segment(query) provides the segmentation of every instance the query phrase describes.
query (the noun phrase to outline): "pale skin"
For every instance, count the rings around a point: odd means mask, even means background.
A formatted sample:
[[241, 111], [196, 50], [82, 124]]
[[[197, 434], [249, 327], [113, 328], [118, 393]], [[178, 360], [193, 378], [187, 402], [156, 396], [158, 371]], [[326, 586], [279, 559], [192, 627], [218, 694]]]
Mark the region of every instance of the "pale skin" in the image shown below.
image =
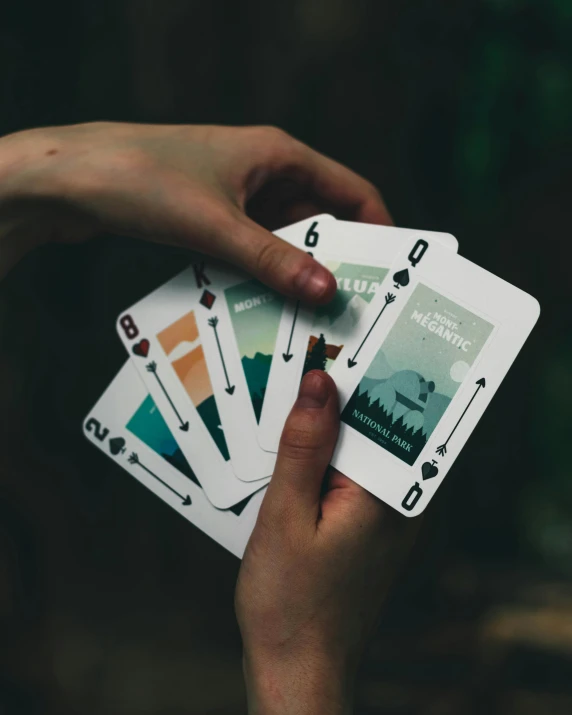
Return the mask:
[[[191, 248], [231, 262], [287, 296], [315, 303], [327, 303], [337, 290], [334, 277], [308, 255], [273, 236], [268, 230], [326, 211], [358, 221], [389, 224], [391, 219], [378, 192], [367, 180], [273, 127], [159, 126], [97, 123], [31, 130], [0, 138], [0, 277], [31, 249], [48, 241], [79, 242], [105, 231]], [[299, 397], [284, 428], [276, 467], [242, 563], [234, 601], [244, 644], [244, 669], [250, 715], [351, 714], [354, 675], [365, 643], [375, 624], [388, 589], [413, 540], [418, 520], [406, 520], [339, 472], [328, 468], [338, 431], [339, 417], [336, 387], [326, 374], [314, 371], [304, 377]]]

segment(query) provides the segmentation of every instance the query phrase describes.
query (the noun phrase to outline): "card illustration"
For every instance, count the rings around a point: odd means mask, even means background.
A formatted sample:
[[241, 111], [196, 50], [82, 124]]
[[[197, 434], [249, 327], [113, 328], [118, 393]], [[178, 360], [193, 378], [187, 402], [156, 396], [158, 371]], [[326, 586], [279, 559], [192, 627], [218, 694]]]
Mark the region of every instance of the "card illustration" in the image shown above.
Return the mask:
[[[194, 473], [184, 456], [151, 396], [147, 395], [127, 423], [125, 428], [133, 434], [159, 456], [198, 486], [201, 486]], [[241, 514], [251, 497], [250, 496], [227, 510], [237, 515]], [[138, 464], [145, 468], [144, 464], [139, 461], [138, 455], [134, 453], [129, 456], [130, 464]], [[170, 489], [169, 485], [162, 481], [156, 474], [152, 473], [152, 475]]]
[[223, 458], [228, 461], [230, 457], [210, 379], [194, 311], [190, 311], [157, 334], [157, 339], [194, 406], [217, 446]]
[[413, 465], [487, 341], [493, 329], [492, 324], [421, 283], [414, 290], [398, 318], [390, 330], [342, 413], [341, 420], [409, 465]]
[[329, 370], [347, 339], [352, 333], [359, 319], [375, 295], [388, 270], [387, 268], [341, 263], [325, 262], [327, 266], [336, 278], [338, 287], [335, 297], [329, 304], [316, 307], [303, 370], [303, 375], [313, 369]]
[[284, 302], [281, 297], [256, 280], [252, 279], [225, 289], [225, 295], [231, 320], [239, 349], [241, 362], [257, 421], [259, 421], [267, 385], [273, 355], [275, 348], [282, 310]]
[[168, 462], [180, 472], [196, 484], [200, 486], [199, 482], [184, 456], [151, 396], [149, 394], [139, 406], [126, 425], [126, 429], [143, 442], [163, 459]]

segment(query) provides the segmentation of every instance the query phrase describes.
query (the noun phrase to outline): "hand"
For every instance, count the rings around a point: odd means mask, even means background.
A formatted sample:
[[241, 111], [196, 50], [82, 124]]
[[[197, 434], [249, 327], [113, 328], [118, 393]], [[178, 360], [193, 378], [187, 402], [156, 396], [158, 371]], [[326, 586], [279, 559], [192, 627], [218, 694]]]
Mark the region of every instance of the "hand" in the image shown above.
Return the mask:
[[234, 263], [272, 287], [289, 296], [320, 303], [332, 299], [336, 287], [334, 277], [308, 255], [278, 239], [254, 221], [273, 229], [319, 212], [336, 210], [355, 220], [374, 223], [392, 222], [377, 191], [372, 185], [349, 170], [313, 150], [278, 129], [266, 127], [162, 126], [104, 123], [94, 123], [74, 126], [31, 130], [0, 139], [0, 240], [4, 271], [30, 248], [51, 239], [65, 242], [83, 240], [103, 230], [192, 248]]
[[275, 471], [262, 504], [259, 516], [242, 562], [236, 592], [236, 609], [244, 644], [244, 667], [251, 714], [310, 715], [325, 713], [332, 715], [351, 712], [353, 677], [365, 643], [376, 622], [385, 597], [399, 565], [411, 547], [420, 522], [403, 517], [336, 470], [328, 469], [339, 428], [337, 391], [330, 377], [321, 371], [312, 371], [304, 377], [296, 403], [283, 430]]

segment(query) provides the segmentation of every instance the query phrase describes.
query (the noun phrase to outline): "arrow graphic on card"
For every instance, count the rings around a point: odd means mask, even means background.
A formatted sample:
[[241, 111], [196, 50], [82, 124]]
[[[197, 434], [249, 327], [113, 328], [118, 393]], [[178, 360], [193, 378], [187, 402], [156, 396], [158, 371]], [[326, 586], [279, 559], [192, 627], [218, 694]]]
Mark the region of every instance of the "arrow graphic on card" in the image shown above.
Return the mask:
[[486, 382], [484, 377], [475, 382], [478, 386], [470, 400], [453, 429], [449, 435], [446, 441], [436, 449], [436, 453], [443, 457], [446, 454], [447, 450], [447, 445], [452, 437], [456, 430], [478, 393], [480, 389], [485, 387]]
[[292, 324], [287, 348], [286, 352], [282, 354], [284, 361], [287, 362], [294, 356], [290, 352], [291, 345], [295, 326], [297, 319], [300, 302], [301, 301], [297, 301], [295, 306], [295, 310]]
[[186, 506], [193, 504], [189, 495], [185, 496], [181, 494], [174, 489], [142, 463], [141, 463], [137, 454], [133, 453], [128, 457], [128, 462], [133, 465], [137, 465], [138, 466], [151, 476], [157, 480], [173, 493], [177, 496], [182, 500], [182, 504]]
[[178, 419], [180, 424], [179, 429], [186, 432], [189, 428], [189, 422], [184, 422], [181, 417], [172, 400], [162, 382], [157, 372], [157, 366], [156, 362], [152, 361], [146, 365], [146, 370], [152, 374], [153, 374], [170, 405], [176, 415]]
[[235, 386], [230, 384], [223, 353], [222, 350], [219, 339], [217, 328], [219, 320], [218, 317], [214, 316], [208, 320], [209, 326], [213, 328], [219, 352], [227, 385], [225, 390], [229, 395], [233, 394], [235, 390]]
[[385, 302], [382, 308], [378, 314], [363, 340], [353, 356], [353, 358], [349, 358], [347, 362], [349, 368], [351, 368], [357, 364], [356, 359], [363, 346], [367, 340], [381, 316], [387, 307], [389, 305], [395, 301], [396, 296], [388, 292], [385, 298]]

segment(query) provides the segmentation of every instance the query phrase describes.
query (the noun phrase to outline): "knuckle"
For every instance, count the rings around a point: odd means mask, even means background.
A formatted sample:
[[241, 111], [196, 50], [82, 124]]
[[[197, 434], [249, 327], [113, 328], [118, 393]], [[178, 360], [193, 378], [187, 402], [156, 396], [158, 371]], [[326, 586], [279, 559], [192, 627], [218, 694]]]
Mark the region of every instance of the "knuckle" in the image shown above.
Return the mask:
[[365, 181], [365, 189], [368, 194], [374, 199], [381, 200], [381, 194], [378, 188], [371, 182], [367, 180], [363, 180]]
[[286, 131], [279, 127], [272, 125], [261, 126], [261, 129], [266, 139], [273, 142], [284, 142], [291, 141], [292, 137]]
[[270, 240], [260, 248], [256, 261], [256, 266], [259, 273], [263, 275], [272, 275], [279, 272], [284, 260], [285, 254], [283, 247], [275, 240]]
[[304, 414], [295, 415], [295, 419], [290, 419], [287, 421], [282, 434], [281, 445], [288, 453], [290, 457], [298, 457], [304, 460], [311, 453], [321, 448], [324, 443], [324, 439], [323, 430], [320, 429], [320, 415]]
[[254, 137], [257, 144], [263, 149], [266, 154], [275, 154], [279, 155], [292, 148], [296, 141], [284, 130], [276, 126], [263, 126], [253, 127]]

